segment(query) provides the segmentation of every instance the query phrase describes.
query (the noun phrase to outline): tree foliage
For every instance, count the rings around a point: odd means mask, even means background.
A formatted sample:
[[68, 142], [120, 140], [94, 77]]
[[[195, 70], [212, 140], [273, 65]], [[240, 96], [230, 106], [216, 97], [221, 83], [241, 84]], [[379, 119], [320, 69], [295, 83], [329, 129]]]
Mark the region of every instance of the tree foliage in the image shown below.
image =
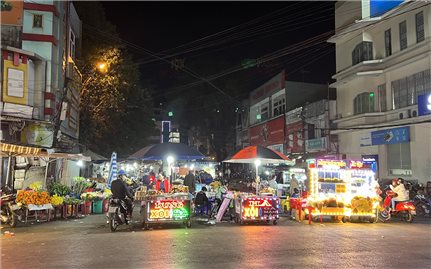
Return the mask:
[[[93, 150], [102, 154], [108, 155], [113, 151], [117, 151], [120, 156], [126, 157], [137, 149], [145, 146], [146, 138], [153, 134], [155, 128], [152, 119], [153, 109], [149, 84], [140, 80], [138, 65], [134, 64], [131, 56], [124, 47], [119, 39], [114, 26], [107, 21], [102, 6], [97, 2], [74, 2], [78, 13], [83, 23], [83, 34], [81, 60], [79, 63], [82, 74], [83, 86], [80, 103], [80, 142]], [[105, 64], [103, 71], [97, 68], [99, 64]], [[97, 29], [103, 29], [100, 33]]]

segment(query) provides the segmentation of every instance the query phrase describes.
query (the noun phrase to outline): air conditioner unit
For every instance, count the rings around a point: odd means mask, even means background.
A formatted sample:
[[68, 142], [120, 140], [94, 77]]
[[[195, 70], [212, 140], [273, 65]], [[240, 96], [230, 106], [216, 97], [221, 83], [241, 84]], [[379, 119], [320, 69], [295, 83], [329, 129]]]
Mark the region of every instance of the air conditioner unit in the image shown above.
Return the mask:
[[417, 109], [409, 109], [408, 113], [409, 111], [409, 116], [412, 117], [417, 117], [418, 116], [418, 112]]
[[399, 113], [399, 119], [405, 119], [409, 117], [408, 111], [403, 111]]

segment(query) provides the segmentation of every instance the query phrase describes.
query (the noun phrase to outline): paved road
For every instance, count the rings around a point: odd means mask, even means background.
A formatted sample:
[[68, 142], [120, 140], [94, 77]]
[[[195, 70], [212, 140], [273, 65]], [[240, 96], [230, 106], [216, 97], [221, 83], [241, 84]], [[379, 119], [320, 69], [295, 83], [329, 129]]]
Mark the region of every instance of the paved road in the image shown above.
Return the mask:
[[78, 220], [60, 221], [22, 225], [15, 229], [2, 228], [2, 233], [8, 230], [16, 233], [15, 237], [2, 236], [1, 245], [1, 268], [162, 268], [214, 268], [218, 269], [239, 268], [431, 268], [431, 219], [419, 220], [411, 224], [396, 221], [389, 223], [328, 223], [310, 225], [282, 219], [278, 225], [246, 225], [242, 226], [232, 223], [223, 223], [212, 226], [194, 222], [191, 229], [174, 225], [159, 227], [149, 231], [143, 231], [138, 223], [128, 226], [121, 226], [119, 232], [111, 233], [103, 215], [92, 215]]

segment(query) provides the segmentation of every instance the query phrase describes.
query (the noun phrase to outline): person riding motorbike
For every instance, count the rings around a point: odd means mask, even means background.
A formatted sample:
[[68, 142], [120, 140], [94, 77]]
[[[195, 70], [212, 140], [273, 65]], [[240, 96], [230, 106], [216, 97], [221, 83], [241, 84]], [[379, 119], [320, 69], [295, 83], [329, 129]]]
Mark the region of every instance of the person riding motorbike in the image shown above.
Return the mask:
[[395, 210], [395, 203], [398, 202], [407, 201], [409, 200], [409, 196], [408, 192], [405, 187], [403, 183], [403, 179], [401, 178], [397, 178], [392, 180], [392, 184], [390, 186], [391, 190], [395, 193], [396, 193], [396, 197], [393, 197], [391, 201], [391, 210]]
[[118, 174], [118, 175], [117, 179], [112, 182], [111, 187], [112, 194], [113, 198], [119, 199], [125, 202], [127, 206], [127, 210], [126, 215], [128, 220], [131, 220], [133, 201], [133, 196], [129, 190], [125, 182], [126, 174], [124, 170], [120, 170]]

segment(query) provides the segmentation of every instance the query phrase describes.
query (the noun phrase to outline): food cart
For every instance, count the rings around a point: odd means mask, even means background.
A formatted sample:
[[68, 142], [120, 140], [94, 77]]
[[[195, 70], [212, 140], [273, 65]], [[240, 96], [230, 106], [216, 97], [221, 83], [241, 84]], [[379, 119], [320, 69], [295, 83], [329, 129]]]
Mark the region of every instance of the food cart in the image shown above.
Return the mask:
[[183, 190], [181, 190], [173, 188], [170, 193], [163, 193], [153, 190], [148, 190], [141, 200], [141, 213], [143, 216], [143, 223], [145, 230], [156, 224], [175, 223], [183, 223], [187, 228], [191, 227], [190, 213], [191, 201], [186, 187], [182, 186]]
[[248, 193], [241, 193], [236, 195], [235, 200], [235, 222], [238, 223], [243, 224], [246, 222], [262, 222], [264, 221], [268, 223], [271, 222], [275, 225], [278, 223], [279, 215], [278, 206], [279, 208], [279, 198], [278, 198], [272, 194], [259, 193], [261, 195], [257, 195]]
[[315, 163], [309, 163], [310, 186], [309, 190], [308, 203], [309, 206], [307, 210], [312, 212], [304, 212], [311, 215], [315, 219], [320, 216], [320, 220], [324, 216], [330, 216], [334, 219], [339, 218], [344, 222], [355, 219], [362, 220], [367, 220], [375, 223], [378, 219], [378, 213], [379, 197], [376, 192], [374, 186], [375, 182], [374, 173], [371, 169], [365, 168], [361, 161], [329, 160], [318, 159]]

